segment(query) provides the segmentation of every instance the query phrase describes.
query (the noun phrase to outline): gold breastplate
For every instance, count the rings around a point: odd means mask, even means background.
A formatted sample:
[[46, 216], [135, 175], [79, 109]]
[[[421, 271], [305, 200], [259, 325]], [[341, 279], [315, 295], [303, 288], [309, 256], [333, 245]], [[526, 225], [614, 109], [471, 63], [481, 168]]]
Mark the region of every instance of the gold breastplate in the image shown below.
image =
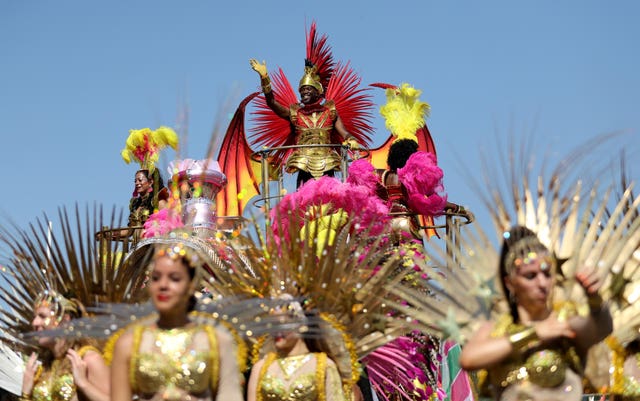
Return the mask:
[[[146, 328], [139, 326], [134, 330], [134, 352], [131, 359], [132, 369], [132, 387], [136, 393], [146, 396], [150, 396], [158, 393], [162, 394], [163, 399], [172, 400], [181, 399], [184, 394], [206, 395], [217, 383], [217, 371], [218, 363], [217, 344], [214, 331], [208, 327], [197, 326], [193, 328], [165, 330]], [[193, 344], [194, 336], [204, 331], [209, 339], [209, 345], [206, 349], [198, 348]]]

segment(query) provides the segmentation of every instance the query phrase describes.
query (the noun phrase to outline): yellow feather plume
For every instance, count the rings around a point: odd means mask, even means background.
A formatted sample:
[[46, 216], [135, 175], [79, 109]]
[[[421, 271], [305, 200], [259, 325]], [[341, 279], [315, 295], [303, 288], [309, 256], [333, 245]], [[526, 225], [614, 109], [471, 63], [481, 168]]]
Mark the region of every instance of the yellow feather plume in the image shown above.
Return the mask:
[[168, 146], [176, 150], [178, 143], [178, 135], [171, 127], [162, 126], [154, 131], [148, 128], [136, 130], [132, 129], [126, 141], [125, 147], [121, 153], [123, 160], [128, 164], [133, 160], [139, 162], [142, 169], [153, 170], [156, 163], [159, 157], [159, 151]]
[[420, 101], [419, 96], [423, 92], [404, 82], [398, 89], [387, 89], [386, 93], [387, 97], [387, 103], [380, 108], [380, 112], [386, 121], [386, 127], [397, 139], [409, 139], [416, 140], [416, 131], [425, 125], [425, 118], [429, 116], [430, 107], [428, 103]]

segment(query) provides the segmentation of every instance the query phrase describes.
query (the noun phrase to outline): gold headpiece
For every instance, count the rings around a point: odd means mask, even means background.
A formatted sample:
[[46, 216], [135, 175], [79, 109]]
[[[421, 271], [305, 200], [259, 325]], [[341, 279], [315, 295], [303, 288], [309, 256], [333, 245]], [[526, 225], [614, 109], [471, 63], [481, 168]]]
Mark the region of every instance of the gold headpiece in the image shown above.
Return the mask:
[[35, 308], [36, 309], [42, 306], [49, 307], [51, 310], [51, 316], [53, 316], [58, 323], [61, 321], [65, 314], [70, 314], [74, 315], [79, 313], [78, 305], [73, 301], [66, 298], [55, 291], [51, 290], [46, 290], [38, 296], [34, 304]]
[[317, 67], [312, 64], [307, 62], [305, 66], [305, 71], [303, 76], [300, 81], [299, 85], [299, 89], [305, 86], [311, 86], [318, 90], [319, 94], [323, 94], [324, 92], [322, 84], [320, 80], [320, 77], [317, 72]]
[[509, 274], [516, 272], [516, 268], [520, 266], [529, 264], [541, 258], [545, 259], [541, 263], [541, 268], [543, 271], [550, 270], [553, 266], [553, 259], [549, 254], [548, 250], [539, 240], [536, 236], [528, 236], [515, 242], [505, 257], [505, 266], [508, 273]]
[[182, 240], [180, 238], [176, 238], [175, 240], [157, 244], [155, 245], [156, 257], [161, 256], [166, 256], [173, 260], [177, 260], [181, 258], [185, 259], [189, 268], [194, 268], [201, 267], [205, 262], [204, 257], [200, 255], [198, 251], [192, 247], [186, 244], [186, 239]]

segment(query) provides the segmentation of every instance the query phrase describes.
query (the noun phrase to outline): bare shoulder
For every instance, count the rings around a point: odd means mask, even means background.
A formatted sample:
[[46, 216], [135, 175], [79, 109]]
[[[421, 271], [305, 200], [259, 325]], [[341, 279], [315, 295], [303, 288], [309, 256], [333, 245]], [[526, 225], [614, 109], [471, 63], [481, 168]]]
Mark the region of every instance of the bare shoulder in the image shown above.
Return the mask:
[[134, 340], [134, 334], [133, 330], [127, 330], [121, 334], [117, 340], [114, 348], [117, 353], [123, 352], [129, 355], [133, 346]]
[[215, 330], [216, 336], [220, 345], [221, 348], [229, 345], [234, 344], [234, 339], [232, 335], [229, 330], [224, 327], [220, 326], [219, 326], [215, 328]]
[[96, 349], [90, 349], [83, 353], [82, 359], [88, 364], [96, 363], [100, 363], [102, 364], [104, 363], [104, 359], [102, 354]]

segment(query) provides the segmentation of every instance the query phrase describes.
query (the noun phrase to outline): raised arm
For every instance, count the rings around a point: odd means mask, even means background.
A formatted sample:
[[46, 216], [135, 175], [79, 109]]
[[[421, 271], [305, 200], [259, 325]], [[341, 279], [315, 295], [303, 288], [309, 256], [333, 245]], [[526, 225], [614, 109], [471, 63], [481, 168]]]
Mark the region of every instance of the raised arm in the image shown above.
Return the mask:
[[260, 75], [262, 88], [265, 98], [267, 104], [275, 114], [284, 119], [289, 119], [289, 110], [288, 106], [285, 106], [276, 101], [272, 90], [271, 83], [265, 62], [260, 63], [257, 59], [250, 59], [250, 64], [253, 70], [255, 71]]
[[595, 270], [584, 269], [576, 274], [576, 279], [583, 288], [587, 296], [590, 311], [589, 315], [585, 317], [579, 316], [571, 319], [569, 323], [576, 333], [575, 343], [583, 354], [586, 354], [589, 348], [605, 338], [612, 332], [613, 326], [612, 318], [608, 306], [603, 301], [599, 291], [603, 281]]
[[328, 401], [346, 401], [346, 397], [344, 395], [340, 374], [334, 361], [328, 358], [327, 359], [325, 379], [325, 392], [326, 394], [325, 399]]
[[110, 372], [101, 354], [95, 350], [88, 351], [81, 357], [74, 349], [69, 349], [67, 353], [67, 358], [71, 362], [74, 381], [79, 391], [86, 397], [83, 398], [92, 401], [109, 401], [110, 385]]

